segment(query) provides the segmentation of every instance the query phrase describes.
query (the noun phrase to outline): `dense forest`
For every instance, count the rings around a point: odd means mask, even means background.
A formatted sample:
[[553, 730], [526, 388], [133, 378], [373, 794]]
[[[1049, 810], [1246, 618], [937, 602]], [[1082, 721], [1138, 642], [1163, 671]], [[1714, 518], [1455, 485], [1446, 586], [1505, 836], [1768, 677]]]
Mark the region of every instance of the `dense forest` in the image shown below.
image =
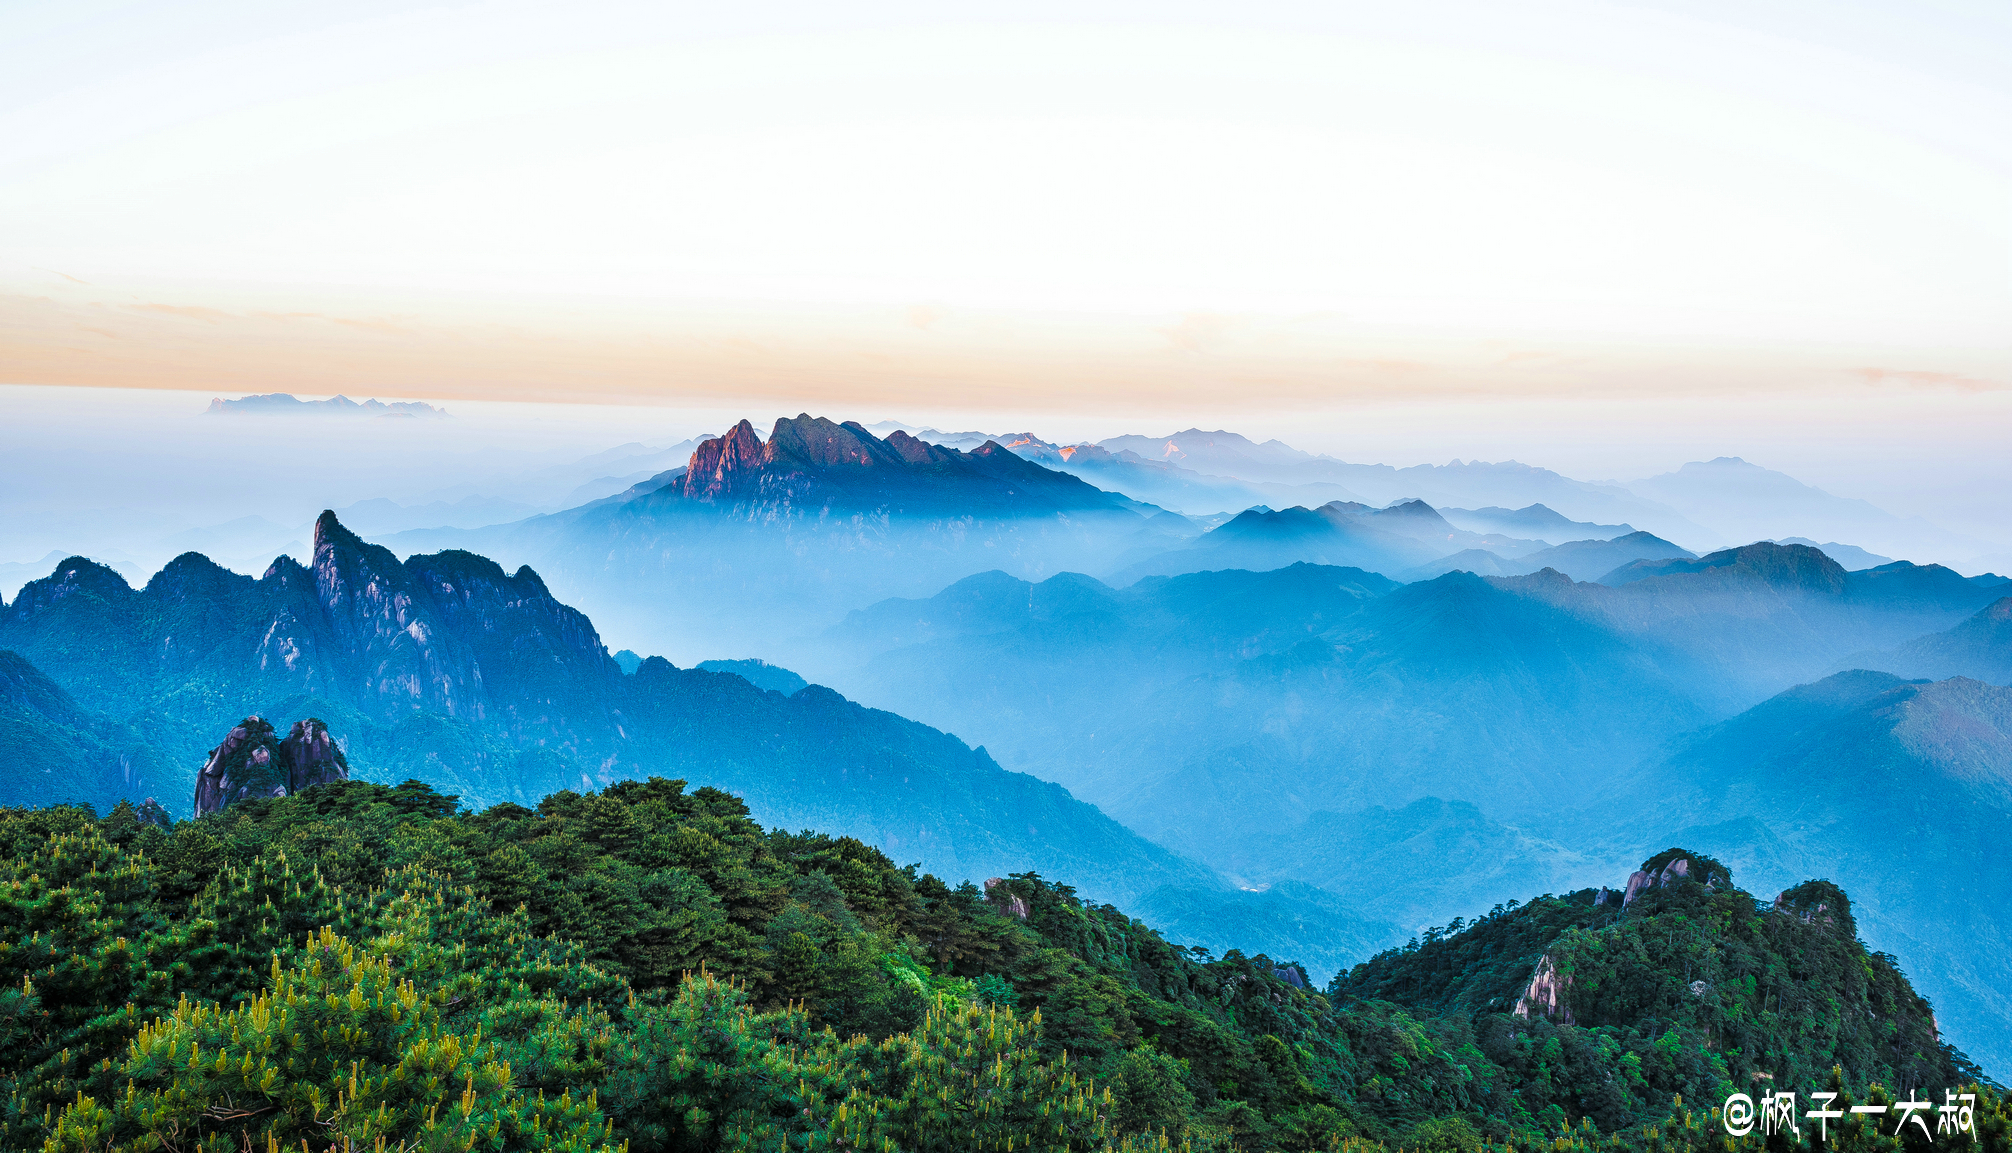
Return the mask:
[[[1032, 874], [955, 887], [851, 838], [759, 828], [733, 795], [656, 778], [472, 812], [424, 785], [340, 781], [185, 822], [123, 803], [102, 817], [82, 806], [0, 810], [0, 1075], [5, 1079], [0, 1147], [54, 1150], [654, 1150], [1589, 1149], [1761, 1148], [1762, 1137], [1729, 1138], [1715, 1107], [1734, 1091], [1839, 1089], [1839, 1108], [1954, 1090], [1977, 1094], [1973, 1132], [1934, 1136], [1936, 1147], [2007, 1150], [2012, 1110], [1982, 1073], [1936, 1038], [1930, 1012], [1891, 959], [1863, 950], [1844, 894], [1820, 881], [1758, 903], [1716, 861], [1672, 849], [1644, 869], [1692, 861], [1691, 875], [1646, 888], [1630, 903], [1603, 889], [1510, 904], [1369, 960], [1318, 992], [1296, 966], [1232, 951], [1220, 957], [1171, 945], [1146, 925]], [[1847, 1112], [1828, 1142], [1839, 1149], [1899, 1150], [1890, 1125]]]

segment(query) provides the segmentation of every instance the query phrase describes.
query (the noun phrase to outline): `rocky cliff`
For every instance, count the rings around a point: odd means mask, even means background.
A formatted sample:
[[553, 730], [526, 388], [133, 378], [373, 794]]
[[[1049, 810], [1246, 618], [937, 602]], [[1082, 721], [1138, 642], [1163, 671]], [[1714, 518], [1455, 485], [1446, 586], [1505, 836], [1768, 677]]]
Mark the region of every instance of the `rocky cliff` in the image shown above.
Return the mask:
[[746, 419], [720, 437], [703, 442], [694, 453], [682, 481], [661, 488], [651, 499], [762, 506], [774, 509], [883, 508], [903, 512], [955, 509], [967, 515], [999, 514], [1040, 515], [1062, 510], [1125, 511], [1134, 504], [1070, 475], [1041, 467], [990, 441], [968, 453], [924, 442], [898, 430], [883, 440], [856, 423], [802, 415], [777, 421], [765, 443]]
[[250, 798], [292, 796], [314, 785], [350, 779], [347, 758], [322, 721], [313, 717], [295, 723], [285, 740], [277, 739], [272, 724], [254, 715], [239, 722], [211, 752], [198, 776], [192, 806], [193, 816], [201, 817]]
[[297, 695], [333, 702], [390, 723], [421, 710], [505, 729], [515, 740], [560, 742], [611, 726], [604, 690], [621, 676], [585, 615], [558, 602], [528, 566], [510, 574], [488, 559], [456, 550], [399, 561], [389, 550], [363, 542], [326, 511], [316, 522], [312, 558], [306, 567], [283, 555], [257, 580], [229, 572], [198, 554], [179, 556], [141, 590], [133, 590], [114, 571], [78, 557], [63, 563], [50, 578], [30, 583], [0, 618], [0, 640], [61, 671], [62, 682], [103, 710], [122, 716], [147, 708], [166, 687], [198, 681], [202, 692], [244, 715]]
[[1534, 1014], [1552, 1018], [1562, 1024], [1574, 1024], [1574, 1018], [1564, 996], [1571, 985], [1571, 977], [1560, 974], [1552, 956], [1548, 953], [1541, 957], [1529, 984], [1513, 1006], [1512, 1015], [1528, 1018]]
[[[174, 797], [192, 797], [203, 813], [248, 798], [297, 791], [347, 770], [324, 726], [310, 722], [284, 740], [258, 717], [313, 715], [331, 721], [359, 775], [383, 781], [417, 777], [477, 807], [504, 802], [535, 806], [546, 795], [657, 775], [702, 782], [738, 795], [765, 821], [788, 828], [836, 827], [949, 876], [979, 878], [1033, 869], [1109, 899], [1130, 899], [1165, 884], [1204, 889], [1220, 883], [1209, 871], [1145, 841], [1055, 785], [1003, 770], [986, 754], [939, 730], [859, 706], [815, 685], [787, 695], [758, 688], [742, 676], [680, 668], [653, 657], [625, 677], [584, 615], [556, 601], [538, 574], [456, 550], [400, 560], [322, 515], [309, 565], [282, 558], [259, 580], [229, 573], [196, 554], [181, 557], [140, 591], [91, 561], [68, 562], [0, 615], [0, 646], [19, 644], [94, 713], [143, 718], [168, 763], [184, 766]], [[47, 740], [49, 777], [77, 773], [76, 745]], [[0, 750], [21, 763], [36, 744], [9, 741], [6, 694], [0, 692]], [[47, 797], [113, 803], [123, 792], [102, 789]], [[124, 791], [139, 787], [138, 759]], [[203, 736], [228, 732], [213, 749]], [[187, 773], [205, 768], [200, 789]]]

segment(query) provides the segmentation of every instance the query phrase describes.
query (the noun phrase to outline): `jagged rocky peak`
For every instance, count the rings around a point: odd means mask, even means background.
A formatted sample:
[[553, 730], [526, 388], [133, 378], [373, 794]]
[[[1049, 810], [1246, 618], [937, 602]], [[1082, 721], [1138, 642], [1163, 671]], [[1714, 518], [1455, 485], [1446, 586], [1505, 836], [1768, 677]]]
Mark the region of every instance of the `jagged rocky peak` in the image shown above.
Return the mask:
[[[1620, 902], [1625, 907], [1650, 889], [1662, 889], [1686, 881], [1693, 881], [1715, 887], [1730, 885], [1732, 874], [1730, 868], [1708, 856], [1679, 848], [1670, 848], [1645, 861], [1641, 869], [1631, 874]], [[1603, 889], [1595, 903], [1607, 903], [1610, 890]]]
[[722, 436], [701, 443], [692, 456], [682, 487], [684, 495], [701, 498], [737, 495], [754, 475], [779, 464], [789, 471], [841, 468], [901, 467], [956, 459], [957, 452], [923, 442], [899, 430], [883, 441], [856, 421], [835, 422], [806, 414], [778, 420], [765, 444], [748, 421], [744, 419]]
[[72, 556], [60, 561], [49, 577], [27, 583], [7, 610], [11, 615], [23, 619], [67, 598], [82, 593], [115, 603], [133, 596], [133, 590], [123, 576], [108, 566], [81, 556]]
[[767, 463], [767, 449], [749, 422], [745, 418], [720, 437], [702, 442], [694, 452], [689, 463], [681, 490], [688, 496], [705, 497], [724, 495], [732, 490], [737, 475], [754, 472]]
[[1795, 918], [1805, 924], [1836, 930], [1848, 938], [1856, 938], [1855, 921], [1847, 895], [1833, 883], [1821, 880], [1811, 880], [1783, 891], [1774, 898], [1773, 907], [1775, 912]]
[[814, 466], [827, 467], [848, 465], [868, 467], [904, 463], [900, 455], [856, 421], [835, 423], [825, 418], [801, 414], [795, 419], [778, 419], [766, 448], [771, 461], [789, 458]]
[[906, 515], [924, 515], [924, 510], [962, 514], [1043, 515], [1060, 511], [1131, 512], [1130, 502], [1064, 472], [1053, 471], [990, 439], [967, 451], [925, 441], [898, 429], [882, 439], [856, 421], [838, 422], [805, 414], [778, 420], [765, 443], [749, 421], [742, 420], [725, 434], [699, 444], [683, 476], [654, 491], [652, 507], [680, 499], [725, 506], [757, 506], [779, 511], [839, 507], [890, 508]]
[[192, 809], [197, 818], [217, 812], [231, 804], [252, 799], [294, 795], [317, 784], [349, 779], [349, 768], [344, 753], [318, 717], [295, 722], [285, 740], [278, 739], [272, 724], [254, 715], [239, 722], [210, 753], [198, 777]]

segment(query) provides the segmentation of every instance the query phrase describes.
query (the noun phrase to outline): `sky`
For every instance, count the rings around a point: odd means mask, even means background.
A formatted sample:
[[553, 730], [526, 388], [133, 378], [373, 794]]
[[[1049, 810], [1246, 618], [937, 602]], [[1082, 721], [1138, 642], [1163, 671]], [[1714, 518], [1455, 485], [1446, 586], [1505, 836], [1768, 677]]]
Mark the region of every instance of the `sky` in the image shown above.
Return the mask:
[[1223, 425], [1360, 460], [1524, 459], [1594, 479], [1635, 477], [1715, 455], [1743, 455], [1841, 491], [2009, 530], [1991, 495], [2012, 479], [1996, 448], [2012, 430], [2012, 13], [2001, 3], [1706, 2], [818, 4], [19, 2], [0, 19], [0, 384], [101, 389], [82, 413], [122, 388], [605, 406], [611, 435], [635, 408], [687, 412], [693, 428], [730, 409], [1111, 432]]

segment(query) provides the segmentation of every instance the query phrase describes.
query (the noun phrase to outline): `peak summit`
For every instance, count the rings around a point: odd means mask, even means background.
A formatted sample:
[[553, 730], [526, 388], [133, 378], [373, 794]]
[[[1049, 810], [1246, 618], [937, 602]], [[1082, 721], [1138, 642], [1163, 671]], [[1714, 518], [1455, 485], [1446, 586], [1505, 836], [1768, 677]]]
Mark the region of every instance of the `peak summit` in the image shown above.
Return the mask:
[[683, 481], [662, 489], [665, 499], [779, 506], [845, 505], [915, 509], [940, 502], [966, 512], [986, 512], [988, 506], [1029, 514], [1074, 509], [1124, 509], [1128, 503], [1071, 475], [1052, 471], [1025, 460], [991, 440], [967, 452], [930, 443], [897, 428], [884, 440], [856, 421], [839, 422], [804, 413], [777, 420], [766, 442], [745, 419], [722, 436], [703, 442], [693, 454]]

